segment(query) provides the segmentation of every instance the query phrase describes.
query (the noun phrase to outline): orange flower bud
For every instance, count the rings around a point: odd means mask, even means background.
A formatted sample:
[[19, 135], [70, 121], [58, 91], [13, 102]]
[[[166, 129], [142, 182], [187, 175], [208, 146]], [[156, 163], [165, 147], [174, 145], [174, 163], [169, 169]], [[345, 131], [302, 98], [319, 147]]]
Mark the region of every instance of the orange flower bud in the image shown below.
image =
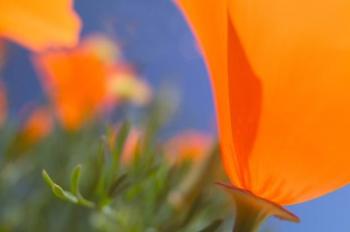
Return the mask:
[[52, 131], [53, 127], [53, 119], [51, 113], [45, 108], [41, 107], [34, 110], [30, 115], [27, 120], [26, 120], [22, 130], [22, 134], [26, 141], [30, 143], [31, 144], [36, 142], [44, 138], [45, 137]]
[[212, 136], [206, 133], [193, 130], [190, 130], [179, 133], [166, 142], [165, 149], [166, 154], [168, 159], [172, 162], [180, 163], [186, 161], [194, 161], [194, 162], [198, 161], [203, 157], [209, 152], [213, 145]]
[[[128, 136], [125, 142], [122, 153], [120, 157], [121, 161], [121, 163], [125, 165], [129, 165], [135, 158], [135, 155], [137, 151], [142, 135], [141, 131], [138, 131], [140, 130], [132, 128], [129, 132]], [[115, 142], [119, 132], [120, 125], [118, 125], [116, 130], [113, 131], [110, 136], [108, 140], [109, 143], [112, 150], [115, 148]]]

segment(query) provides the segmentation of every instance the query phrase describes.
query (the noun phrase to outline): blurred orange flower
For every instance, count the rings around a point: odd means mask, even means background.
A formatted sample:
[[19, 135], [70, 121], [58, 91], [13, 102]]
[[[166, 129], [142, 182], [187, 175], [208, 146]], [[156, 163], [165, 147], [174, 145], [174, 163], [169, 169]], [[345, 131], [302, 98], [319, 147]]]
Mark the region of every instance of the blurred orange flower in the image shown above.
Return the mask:
[[6, 90], [2, 82], [0, 82], [0, 127], [4, 124], [7, 116], [7, 103]]
[[36, 60], [42, 75], [42, 81], [46, 90], [52, 101], [57, 113], [58, 118], [66, 129], [73, 130], [77, 129], [98, 110], [106, 95], [106, 88], [105, 79], [107, 75], [107, 71], [103, 62], [96, 54], [81, 47], [68, 51], [59, 51], [51, 52], [38, 56]]
[[[113, 42], [102, 36], [94, 36], [82, 41], [81, 45], [76, 48], [68, 50], [52, 51], [37, 56], [35, 60], [45, 88], [52, 101], [57, 113], [58, 117], [66, 129], [75, 130], [81, 127], [83, 123], [92, 118], [100, 111], [103, 106], [116, 104], [120, 98], [122, 98], [124, 93], [119, 92], [114, 89], [116, 84], [116, 79], [123, 79], [125, 75], [128, 78], [137, 78], [129, 73], [120, 68], [119, 51]], [[136, 88], [128, 91], [132, 92], [138, 90], [135, 83]], [[136, 95], [144, 93], [139, 91]]]
[[49, 110], [43, 107], [39, 107], [32, 112], [25, 122], [22, 129], [22, 135], [25, 140], [30, 144], [34, 143], [44, 138], [45, 137], [52, 131], [53, 127], [53, 118]]
[[81, 25], [80, 26], [80, 21], [73, 9], [73, 0], [52, 0], [48, 1], [44, 0], [10, 0], [12, 1], [0, 0], [0, 38], [8, 39], [18, 43], [28, 48], [36, 51], [52, 47], [61, 46], [72, 46], [77, 43]]
[[136, 129], [132, 129], [134, 130], [131, 130], [128, 136], [121, 158], [122, 163], [126, 164], [127, 165], [131, 163], [135, 158], [135, 157], [140, 141], [142, 133]]
[[[139, 129], [132, 128], [129, 132], [128, 136], [125, 142], [122, 153], [120, 157], [121, 161], [122, 164], [127, 165], [131, 164], [135, 157], [137, 150], [138, 147], [142, 137], [142, 133]], [[109, 141], [112, 149], [116, 148], [115, 147], [115, 142], [117, 137], [120, 130], [120, 125], [118, 125], [116, 130], [114, 130], [111, 134]]]
[[190, 130], [179, 133], [167, 141], [165, 145], [165, 150], [167, 157], [171, 163], [178, 163], [186, 161], [199, 161], [203, 157], [209, 152], [213, 145], [213, 140], [211, 135], [207, 133], [194, 130]]
[[299, 0], [292, 1], [286, 0], [277, 1], [269, 0], [236, 1], [226, 0], [209, 1], [195, 0], [179, 0], [178, 3], [189, 21], [204, 53], [210, 74], [216, 102], [223, 161], [226, 171], [232, 182], [238, 187], [248, 190], [256, 195], [282, 205], [294, 204], [309, 200], [335, 190], [349, 183], [350, 179], [349, 165], [350, 159], [349, 133], [350, 129], [350, 51], [350, 2], [342, 0], [305, 1]]

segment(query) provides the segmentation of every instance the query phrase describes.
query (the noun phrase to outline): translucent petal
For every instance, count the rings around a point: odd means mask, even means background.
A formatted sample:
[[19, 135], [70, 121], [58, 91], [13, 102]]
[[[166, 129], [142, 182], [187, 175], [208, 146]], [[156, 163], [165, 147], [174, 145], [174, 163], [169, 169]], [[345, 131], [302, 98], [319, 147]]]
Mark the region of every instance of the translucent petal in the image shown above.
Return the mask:
[[[179, 2], [203, 49], [210, 72], [217, 106], [219, 127], [223, 151], [223, 159], [226, 170], [233, 183], [248, 190], [261, 197], [280, 204], [294, 204], [315, 198], [346, 185], [350, 180], [350, 149], [348, 136], [350, 129], [350, 45], [350, 2], [346, 0], [301, 1], [246, 0], [198, 1], [183, 0]], [[225, 19], [227, 11], [230, 17]]]
[[228, 78], [227, 62], [228, 40], [228, 6], [226, 0], [213, 1], [193, 0], [180, 0], [176, 2], [180, 7], [191, 26], [199, 42], [201, 50], [204, 54], [212, 82], [213, 88], [218, 93], [216, 96], [216, 106], [219, 125], [219, 131], [221, 139], [221, 147], [223, 151], [223, 154], [231, 154], [231, 156], [227, 156], [227, 162], [224, 162], [225, 168], [230, 176], [234, 181], [236, 185], [241, 186], [241, 182], [239, 170], [238, 162], [233, 154], [233, 141], [231, 125]]
[[[341, 187], [350, 181], [349, 163], [350, 159], [349, 133], [350, 129], [350, 28], [350, 2], [346, 0], [304, 1], [300, 0], [290, 1], [257, 0], [251, 1], [231, 0], [230, 5], [230, 14], [232, 22], [249, 64], [261, 86], [261, 103], [257, 129], [245, 169], [250, 173], [250, 182], [248, 188], [257, 195], [282, 204], [293, 204], [314, 198]], [[230, 73], [247, 79], [241, 72]], [[250, 88], [250, 94], [255, 95], [255, 90]], [[230, 54], [234, 54], [235, 50], [229, 50]], [[232, 112], [238, 111], [232, 107]]]

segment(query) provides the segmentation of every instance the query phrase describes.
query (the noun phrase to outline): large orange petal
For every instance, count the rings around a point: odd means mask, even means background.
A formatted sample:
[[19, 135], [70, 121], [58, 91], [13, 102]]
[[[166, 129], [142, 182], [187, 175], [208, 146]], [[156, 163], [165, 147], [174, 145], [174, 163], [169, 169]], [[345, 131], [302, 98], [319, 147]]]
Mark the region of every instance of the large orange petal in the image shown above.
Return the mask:
[[73, 10], [73, 0], [10, 0], [0, 0], [0, 36], [14, 41], [28, 48], [35, 50], [39, 50], [56, 46], [71, 46], [77, 43], [80, 30], [80, 22], [78, 17]]
[[213, 89], [217, 92], [215, 104], [216, 102], [217, 115], [219, 123], [219, 132], [221, 140], [221, 147], [224, 154], [231, 154], [226, 156], [227, 160], [224, 164], [226, 171], [237, 186], [242, 187], [241, 178], [240, 179], [241, 172], [237, 158], [234, 154], [233, 140], [231, 126], [229, 92], [229, 85], [227, 64], [228, 52], [227, 54], [228, 44], [228, 6], [227, 0], [206, 1], [200, 0], [180, 0], [176, 3], [179, 5], [190, 24], [195, 34], [205, 56], [213, 87]]
[[[234, 138], [243, 147], [238, 155], [246, 158], [243, 169], [250, 173], [246, 188], [259, 196], [281, 204], [294, 204], [320, 196], [348, 184], [350, 180], [350, 148], [349, 143], [350, 119], [350, 2], [346, 0], [313, 0], [309, 1], [299, 0], [254, 0], [250, 1], [238, 0], [230, 0], [230, 14], [232, 21], [230, 40], [239, 43], [252, 73], [248, 74], [240, 69], [230, 68], [230, 78], [241, 78], [246, 84], [249, 75], [252, 81], [246, 89], [260, 103], [249, 105], [248, 112], [258, 112], [259, 116], [253, 120], [253, 133], [238, 137], [236, 123], [232, 121]], [[242, 117], [247, 112], [240, 112], [239, 108], [231, 107], [232, 116]], [[231, 162], [233, 154], [224, 153], [224, 163]], [[240, 61], [231, 59], [230, 63], [233, 67]], [[236, 51], [233, 45], [229, 52], [231, 57]], [[257, 96], [257, 82], [261, 92], [261, 96]], [[221, 93], [216, 89], [217, 99]], [[233, 102], [237, 100], [231, 98], [232, 107]], [[239, 88], [232, 85], [232, 89]], [[242, 97], [241, 105], [245, 101]]]

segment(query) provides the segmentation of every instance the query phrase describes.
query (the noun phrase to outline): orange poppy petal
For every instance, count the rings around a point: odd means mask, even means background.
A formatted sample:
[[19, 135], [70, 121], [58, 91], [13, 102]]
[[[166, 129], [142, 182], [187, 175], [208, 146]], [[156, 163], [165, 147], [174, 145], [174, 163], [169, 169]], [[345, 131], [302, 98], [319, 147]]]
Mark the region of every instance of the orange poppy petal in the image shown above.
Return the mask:
[[107, 69], [99, 56], [82, 48], [66, 52], [62, 51], [46, 53], [36, 57], [36, 62], [40, 72], [44, 86], [53, 102], [59, 117], [65, 128], [74, 130], [78, 128], [98, 110], [105, 100], [107, 88], [106, 83]]
[[228, 47], [228, 6], [227, 0], [210, 1], [194, 0], [180, 0], [176, 2], [182, 10], [184, 14], [191, 26], [203, 51], [211, 78], [213, 89], [220, 93], [216, 95], [215, 101], [219, 126], [219, 132], [220, 136], [222, 153], [231, 155], [226, 157], [228, 160], [224, 164], [226, 171], [237, 186], [242, 187], [239, 168], [237, 158], [234, 154], [232, 130], [231, 127], [228, 80], [227, 59], [228, 55], [227, 51]]
[[[232, 22], [232, 31], [236, 32], [236, 38], [231, 34], [230, 40], [241, 41], [242, 49], [250, 66], [252, 82], [248, 84], [248, 92], [261, 103], [247, 107], [250, 112], [259, 112], [259, 117], [254, 119], [254, 134], [250, 137], [245, 135], [243, 139], [234, 134], [235, 141], [241, 140], [240, 145], [246, 141], [249, 149], [241, 149], [239, 156], [246, 157], [245, 163], [240, 163], [249, 174], [249, 179], [246, 187], [257, 195], [281, 204], [294, 204], [317, 197], [348, 184], [350, 180], [349, 164], [350, 160], [350, 149], [348, 136], [350, 129], [350, 96], [349, 92], [350, 82], [350, 2], [346, 0], [305, 1], [301, 0], [289, 1], [258, 0], [244, 1], [230, 1], [230, 14]], [[248, 74], [241, 69], [231, 70], [231, 79], [235, 75], [247, 83]], [[243, 116], [246, 112], [239, 112], [238, 108], [231, 107], [233, 115]], [[224, 153], [224, 162], [232, 162], [232, 154]], [[256, 96], [256, 82], [260, 85], [261, 96]], [[236, 50], [229, 50], [230, 54], [234, 54]], [[222, 94], [216, 88], [216, 95]], [[236, 63], [231, 61], [232, 66]]]
[[10, 1], [0, 1], [0, 36], [14, 41], [26, 47], [36, 51], [50, 47], [59, 46], [74, 46], [77, 42], [80, 29], [80, 21], [73, 9], [73, 0], [52, 0], [48, 1], [44, 0], [12, 0]]
[[53, 129], [53, 119], [51, 114], [47, 109], [43, 107], [39, 107], [34, 110], [27, 119], [23, 127], [22, 131], [23, 135], [28, 141], [28, 142], [33, 143], [37, 142], [45, 137], [50, 134], [50, 133]]

